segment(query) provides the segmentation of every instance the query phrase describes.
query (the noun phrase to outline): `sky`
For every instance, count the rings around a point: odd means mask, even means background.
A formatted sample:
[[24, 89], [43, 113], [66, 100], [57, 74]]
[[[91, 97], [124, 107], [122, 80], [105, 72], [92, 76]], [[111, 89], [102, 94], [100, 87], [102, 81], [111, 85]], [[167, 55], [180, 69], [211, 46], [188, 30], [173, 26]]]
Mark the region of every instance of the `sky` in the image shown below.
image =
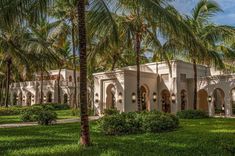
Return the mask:
[[[214, 22], [218, 24], [227, 25], [235, 26], [235, 0], [213, 0], [215, 1], [220, 5], [223, 10], [224, 11], [216, 15], [213, 19]], [[178, 10], [182, 13], [190, 15], [192, 10], [196, 4], [199, 0], [175, 0], [173, 3], [173, 4], [177, 10]]]

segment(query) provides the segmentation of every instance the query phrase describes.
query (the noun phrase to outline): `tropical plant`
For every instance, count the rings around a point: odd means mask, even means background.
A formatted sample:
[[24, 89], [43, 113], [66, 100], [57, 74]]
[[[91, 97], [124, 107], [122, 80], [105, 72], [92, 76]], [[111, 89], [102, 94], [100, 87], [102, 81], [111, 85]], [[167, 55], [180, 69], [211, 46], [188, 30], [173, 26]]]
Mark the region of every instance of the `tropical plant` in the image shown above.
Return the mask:
[[[235, 30], [233, 27], [222, 25], [216, 25], [211, 22], [211, 17], [215, 16], [215, 15], [223, 10], [220, 7], [215, 1], [207, 0], [202, 0], [198, 2], [198, 3], [192, 11], [192, 16], [186, 16], [186, 23], [191, 29], [198, 43], [203, 46], [202, 50], [195, 49], [195, 47], [188, 47], [185, 51], [191, 60], [193, 64], [194, 76], [194, 99], [193, 103], [194, 109], [196, 109], [197, 103], [197, 76], [198, 78], [197, 69], [197, 63], [209, 65], [213, 65], [224, 69], [224, 63], [223, 59], [227, 57], [234, 58], [234, 52], [223, 46], [226, 41], [230, 40], [234, 40]], [[186, 45], [183, 46], [187, 47]]]
[[79, 37], [79, 46], [80, 56], [79, 54], [80, 62], [80, 108], [81, 114], [80, 112], [81, 118], [81, 126], [80, 143], [85, 146], [89, 146], [90, 144], [89, 125], [88, 120], [87, 97], [87, 46], [86, 28], [85, 11], [85, 1], [83, 0], [78, 0], [77, 10], [78, 12], [78, 23]]
[[70, 38], [64, 38], [68, 40], [69, 39], [71, 40], [71, 44], [73, 55], [73, 76], [75, 88], [74, 87], [74, 92], [73, 103], [76, 108], [78, 107], [77, 98], [77, 72], [77, 56], [76, 52], [77, 46], [77, 23], [77, 0], [68, 0], [70, 1], [64, 0], [56, 0], [55, 3], [54, 7], [52, 11], [52, 15], [58, 19], [63, 23], [61, 24], [69, 23], [68, 27], [67, 25], [67, 30], [65, 30], [69, 33], [64, 34], [64, 37], [67, 37], [70, 33]]

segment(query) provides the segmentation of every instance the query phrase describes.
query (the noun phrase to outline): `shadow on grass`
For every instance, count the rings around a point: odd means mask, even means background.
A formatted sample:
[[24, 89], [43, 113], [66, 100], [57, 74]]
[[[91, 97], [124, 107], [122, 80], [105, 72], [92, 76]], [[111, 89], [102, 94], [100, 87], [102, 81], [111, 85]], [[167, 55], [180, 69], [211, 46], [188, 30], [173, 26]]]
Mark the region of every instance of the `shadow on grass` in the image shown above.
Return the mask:
[[[226, 132], [220, 133], [219, 130], [224, 129], [231, 130], [235, 130], [235, 120], [213, 119], [209, 119], [207, 120], [182, 120], [181, 126], [178, 130], [171, 132], [155, 134], [141, 134], [121, 136], [106, 136], [101, 133], [100, 132], [95, 122], [91, 122], [91, 137], [93, 144], [91, 147], [86, 148], [82, 148], [78, 145], [79, 133], [80, 130], [79, 123], [68, 124], [49, 126], [50, 127], [43, 126], [29, 127], [15, 128], [0, 130], [0, 155], [6, 154], [9, 155], [75, 155], [94, 156], [105, 155], [111, 156], [120, 155], [146, 155], [150, 156], [161, 155], [181, 155], [179, 156], [188, 155], [228, 155], [232, 153], [224, 148], [231, 145], [235, 145], [235, 134]], [[216, 130], [219, 131], [215, 133], [211, 130]]]

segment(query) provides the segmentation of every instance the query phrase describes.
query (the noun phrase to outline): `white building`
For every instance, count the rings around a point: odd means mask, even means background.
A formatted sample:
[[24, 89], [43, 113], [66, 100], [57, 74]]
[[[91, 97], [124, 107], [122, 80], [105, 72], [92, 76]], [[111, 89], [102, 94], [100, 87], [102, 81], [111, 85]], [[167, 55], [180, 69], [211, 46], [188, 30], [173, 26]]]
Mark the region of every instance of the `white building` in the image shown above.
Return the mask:
[[[76, 80], [77, 82], [77, 88], [79, 88], [79, 73], [77, 73], [77, 79], [75, 80], [74, 79], [72, 70], [62, 69], [60, 73], [60, 81], [58, 85], [59, 70], [52, 70], [44, 73], [43, 76], [43, 100], [41, 100], [45, 103], [54, 103], [58, 102], [58, 92], [61, 92], [60, 93], [61, 102], [66, 103], [72, 106], [73, 106], [74, 102], [73, 98], [74, 96], [75, 82]], [[35, 81], [22, 82], [16, 83], [11, 84], [10, 88], [11, 94], [11, 102], [13, 105], [28, 106], [40, 103], [41, 83], [41, 75], [39, 74], [35, 74]], [[61, 89], [58, 91], [58, 87]], [[77, 89], [77, 92], [79, 92], [79, 89]], [[80, 93], [78, 93], [77, 98], [79, 94]]]
[[[142, 110], [156, 110], [173, 113], [174, 114], [179, 111], [187, 109], [193, 109], [193, 97], [194, 83], [193, 76], [194, 78], [193, 65], [190, 63], [176, 60], [171, 62], [172, 72], [172, 77], [169, 73], [169, 66], [164, 62], [158, 62], [141, 65], [140, 83], [141, 89], [141, 102]], [[136, 87], [136, 66], [132, 66], [110, 72], [94, 73], [94, 107], [97, 114], [102, 114], [105, 109], [112, 108], [116, 108], [122, 112], [129, 112], [137, 110]], [[235, 99], [235, 75], [232, 74], [228, 75], [218, 75], [219, 73], [205, 66], [199, 65], [197, 66], [198, 82], [198, 92], [197, 109], [203, 110], [208, 112], [210, 116], [217, 114], [228, 116], [231, 116], [233, 111], [234, 106], [233, 102]]]

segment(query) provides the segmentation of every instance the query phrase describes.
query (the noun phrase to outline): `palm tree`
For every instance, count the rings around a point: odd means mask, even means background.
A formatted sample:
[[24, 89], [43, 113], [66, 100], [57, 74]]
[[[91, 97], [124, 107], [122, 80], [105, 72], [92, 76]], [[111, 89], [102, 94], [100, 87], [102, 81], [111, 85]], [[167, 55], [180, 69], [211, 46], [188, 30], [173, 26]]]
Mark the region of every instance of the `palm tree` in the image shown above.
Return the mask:
[[4, 92], [5, 86], [4, 88], [5, 84], [5, 74], [2, 72], [0, 72], [0, 76], [1, 80], [0, 85], [1, 86], [0, 91], [0, 106], [4, 105], [3, 104], [4, 96]]
[[6, 77], [6, 85], [5, 90], [6, 88], [5, 95], [5, 106], [8, 107], [9, 101], [9, 88], [11, 81], [12, 70], [14, 66], [19, 66], [23, 65], [28, 64], [28, 61], [27, 56], [29, 56], [29, 55], [26, 50], [25, 52], [22, 48], [22, 44], [23, 44], [25, 39], [28, 35], [29, 33], [24, 28], [20, 28], [19, 25], [14, 24], [16, 25], [13, 27], [9, 27], [2, 22], [0, 28], [0, 45], [1, 59], [3, 62], [4, 63], [0, 65], [4, 65], [5, 64], [6, 69], [5, 73]]
[[69, 23], [71, 26], [71, 28], [68, 27], [71, 37], [71, 44], [73, 55], [73, 76], [75, 88], [74, 89], [74, 95], [73, 100], [74, 105], [77, 109], [78, 106], [77, 99], [76, 95], [77, 97], [77, 72], [76, 74], [77, 68], [76, 54], [77, 40], [76, 36], [77, 32], [77, 0], [69, 0], [71, 1], [63, 0], [57, 0], [55, 3], [55, 7], [54, 7], [52, 15], [63, 22], [64, 23], [69, 22]]
[[38, 59], [37, 61], [33, 63], [33, 65], [37, 71], [40, 71], [40, 98], [39, 102], [43, 104], [43, 86], [44, 74], [47, 70], [50, 67], [58, 62], [59, 62], [59, 53], [57, 53], [61, 51], [56, 52], [54, 47], [53, 46], [56, 40], [53, 31], [58, 24], [57, 22], [48, 23], [48, 21], [44, 18], [39, 21], [39, 22], [35, 24], [30, 26], [32, 32], [30, 37], [25, 44], [25, 49], [36, 56], [34, 57]]
[[[59, 70], [58, 77], [57, 82], [58, 80], [57, 87], [58, 90], [57, 91], [58, 95], [57, 93], [58, 99], [58, 103], [61, 103], [60, 92], [60, 86], [61, 72], [62, 68], [74, 69], [73, 68], [74, 57], [73, 54], [72, 56], [70, 52], [71, 48], [70, 50], [70, 45], [69, 43], [65, 41], [62, 45], [60, 43], [59, 48], [57, 46], [57, 51], [60, 51], [60, 59], [58, 63]], [[77, 59], [76, 60], [77, 62]]]
[[223, 49], [218, 49], [219, 46], [223, 45], [225, 40], [231, 40], [234, 36], [234, 32], [235, 34], [234, 28], [227, 26], [222, 26], [213, 24], [210, 20], [212, 16], [216, 15], [218, 12], [222, 11], [218, 4], [216, 2], [209, 0], [201, 0], [192, 11], [193, 12], [191, 17], [187, 16], [186, 17], [186, 22], [194, 33], [195, 37], [202, 46], [203, 44], [204, 50], [200, 50], [196, 49], [193, 47], [188, 47], [188, 51], [186, 50], [188, 53], [193, 63], [194, 77], [194, 99], [193, 103], [194, 109], [197, 109], [197, 76], [198, 78], [197, 71], [197, 63], [201, 63], [209, 65], [213, 63], [216, 67], [217, 66], [223, 67], [224, 65], [220, 54], [223, 53]]
[[80, 141], [81, 145], [88, 146], [90, 145], [89, 126], [88, 120], [88, 116], [87, 111], [88, 113], [87, 104], [87, 52], [86, 45], [87, 47], [86, 39], [87, 41], [86, 35], [86, 31], [85, 12], [85, 1], [83, 0], [78, 0], [77, 10], [78, 12], [78, 21], [79, 39], [80, 65], [80, 99], [81, 105], [80, 103], [81, 113], [81, 136]]

